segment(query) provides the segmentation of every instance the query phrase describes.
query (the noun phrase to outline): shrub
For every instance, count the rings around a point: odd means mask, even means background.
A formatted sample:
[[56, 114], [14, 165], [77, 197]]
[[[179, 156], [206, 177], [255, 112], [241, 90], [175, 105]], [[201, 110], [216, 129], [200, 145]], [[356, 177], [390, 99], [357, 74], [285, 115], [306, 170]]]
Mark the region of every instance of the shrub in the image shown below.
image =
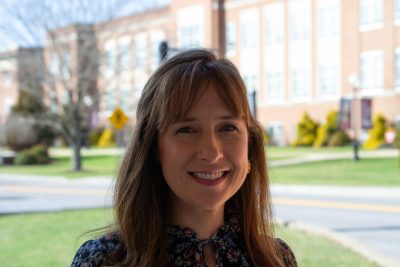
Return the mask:
[[115, 146], [115, 137], [114, 133], [111, 128], [110, 130], [109, 128], [103, 131], [98, 141], [98, 144], [96, 144], [100, 147], [106, 147]]
[[340, 129], [338, 119], [339, 113], [336, 111], [332, 111], [327, 114], [326, 123], [318, 127], [316, 140], [313, 145], [314, 147], [329, 146], [341, 146], [349, 144], [351, 140], [345, 132]]
[[11, 113], [8, 117], [5, 124], [5, 128], [6, 144], [9, 148], [13, 150], [18, 151], [28, 148], [38, 143], [38, 136], [35, 130], [35, 123], [34, 118], [23, 115], [15, 113]]
[[369, 130], [368, 134], [369, 134], [368, 138], [364, 143], [364, 148], [367, 149], [374, 149], [378, 148], [385, 143], [385, 132], [387, 128], [387, 121], [383, 115], [379, 114], [377, 115], [376, 115], [373, 121], [373, 126], [371, 130]]
[[99, 142], [99, 140], [104, 130], [104, 128], [93, 128], [95, 129], [91, 129], [88, 136], [89, 146], [97, 146]]
[[15, 164], [19, 165], [36, 164], [45, 164], [50, 162], [50, 160], [47, 147], [43, 145], [37, 145], [27, 149], [25, 149], [16, 154], [15, 160]]
[[393, 144], [394, 147], [399, 149], [400, 151], [400, 128], [397, 128], [396, 130], [396, 134]]
[[263, 139], [264, 145], [267, 145], [271, 143], [271, 137], [269, 133], [267, 132], [269, 131], [264, 130], [263, 133]]
[[297, 146], [312, 146], [315, 141], [317, 133], [318, 125], [318, 123], [314, 122], [309, 116], [307, 113], [304, 113], [302, 118], [300, 122], [297, 125], [297, 138], [294, 145]]
[[351, 141], [350, 137], [343, 131], [339, 130], [340, 131], [337, 131], [330, 137], [328, 142], [328, 146], [343, 146], [348, 145]]

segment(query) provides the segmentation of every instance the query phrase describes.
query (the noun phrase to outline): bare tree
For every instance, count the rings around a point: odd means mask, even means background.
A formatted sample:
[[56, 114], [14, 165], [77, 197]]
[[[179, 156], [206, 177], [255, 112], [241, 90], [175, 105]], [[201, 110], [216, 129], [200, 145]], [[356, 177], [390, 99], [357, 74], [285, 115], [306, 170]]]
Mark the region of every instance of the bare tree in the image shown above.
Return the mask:
[[21, 59], [21, 65], [15, 79], [20, 81], [19, 89], [29, 93], [33, 99], [47, 107], [46, 111], [40, 115], [38, 122], [52, 127], [63, 136], [73, 150], [71, 161], [73, 171], [81, 171], [81, 146], [89, 128], [92, 114], [98, 110], [99, 96], [97, 85], [99, 65], [99, 61], [102, 57], [98, 49], [96, 34], [100, 30], [98, 25], [105, 26], [115, 16], [116, 8], [120, 7], [123, 1], [115, 0], [71, 0], [67, 1], [55, 0], [6, 0], [3, 6], [3, 14], [6, 18], [0, 22], [0, 32], [24, 47], [43, 47], [43, 49], [31, 49], [29, 55]]

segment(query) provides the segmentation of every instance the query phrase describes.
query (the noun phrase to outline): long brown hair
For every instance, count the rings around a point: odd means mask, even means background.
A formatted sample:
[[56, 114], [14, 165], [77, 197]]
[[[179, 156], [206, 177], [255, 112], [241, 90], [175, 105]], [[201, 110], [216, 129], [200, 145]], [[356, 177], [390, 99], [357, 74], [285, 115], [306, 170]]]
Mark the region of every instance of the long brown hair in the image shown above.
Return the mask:
[[168, 197], [168, 187], [164, 180], [157, 156], [157, 136], [173, 122], [185, 116], [193, 104], [210, 83], [214, 85], [219, 95], [233, 113], [244, 118], [249, 134], [249, 159], [251, 163], [251, 170], [241, 188], [227, 203], [239, 216], [242, 237], [253, 266], [283, 266], [282, 261], [277, 254], [276, 243], [272, 237], [271, 210], [268, 175], [263, 140], [263, 129], [251, 115], [247, 100], [246, 88], [236, 67], [229, 61], [218, 57], [213, 53], [204, 49], [197, 49], [183, 52], [166, 61], [152, 74], [144, 88], [137, 109], [137, 119], [132, 138], [124, 158], [116, 181], [114, 205], [116, 224], [116, 230], [121, 236], [126, 248], [127, 255], [121, 266], [168, 266], [165, 233], [169, 210]]

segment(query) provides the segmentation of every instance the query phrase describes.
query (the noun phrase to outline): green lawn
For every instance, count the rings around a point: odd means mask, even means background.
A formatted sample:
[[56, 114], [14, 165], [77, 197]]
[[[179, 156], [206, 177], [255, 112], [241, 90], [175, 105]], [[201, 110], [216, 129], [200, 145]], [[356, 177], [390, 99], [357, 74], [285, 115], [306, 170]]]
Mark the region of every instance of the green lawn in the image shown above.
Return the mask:
[[82, 161], [83, 171], [81, 172], [72, 172], [71, 170], [70, 159], [66, 157], [56, 158], [49, 164], [45, 165], [8, 166], [0, 166], [0, 173], [27, 174], [35, 175], [56, 176], [63, 176], [69, 178], [76, 178], [94, 176], [111, 176], [115, 174], [121, 157], [115, 156], [103, 156], [85, 156]]
[[271, 167], [269, 172], [272, 183], [297, 184], [323, 184], [346, 185], [363, 185], [396, 186], [400, 186], [400, 170], [397, 158], [373, 158], [371, 159], [363, 159], [357, 162], [350, 160], [341, 160], [323, 161], [303, 164], [275, 167]]
[[[87, 210], [24, 215], [0, 216], [0, 258], [1, 266], [8, 267], [16, 267], [39, 266], [44, 267], [67, 266], [71, 263], [73, 256], [81, 243], [90, 237], [81, 235], [89, 230], [103, 226], [111, 223], [112, 216], [110, 209], [97, 209], [95, 210]], [[280, 237], [290, 244], [294, 251], [298, 260], [299, 266], [312, 267], [360, 266], [367, 267], [377, 267], [358, 255], [351, 252], [326, 239], [296, 231], [282, 228], [278, 228], [277, 232]]]

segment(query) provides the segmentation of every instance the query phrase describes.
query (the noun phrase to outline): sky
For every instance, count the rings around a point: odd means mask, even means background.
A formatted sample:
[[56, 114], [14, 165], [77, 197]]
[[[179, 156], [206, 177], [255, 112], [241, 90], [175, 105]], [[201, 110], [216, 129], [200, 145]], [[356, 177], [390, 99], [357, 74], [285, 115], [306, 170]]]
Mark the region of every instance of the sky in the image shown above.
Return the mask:
[[0, 51], [8, 50], [20, 46], [26, 47], [39, 46], [43, 46], [46, 34], [45, 27], [56, 28], [78, 22], [91, 23], [100, 21], [112, 17], [112, 18], [125, 16], [158, 6], [163, 6], [169, 4], [172, 0], [67, 0], [0, 0]]

